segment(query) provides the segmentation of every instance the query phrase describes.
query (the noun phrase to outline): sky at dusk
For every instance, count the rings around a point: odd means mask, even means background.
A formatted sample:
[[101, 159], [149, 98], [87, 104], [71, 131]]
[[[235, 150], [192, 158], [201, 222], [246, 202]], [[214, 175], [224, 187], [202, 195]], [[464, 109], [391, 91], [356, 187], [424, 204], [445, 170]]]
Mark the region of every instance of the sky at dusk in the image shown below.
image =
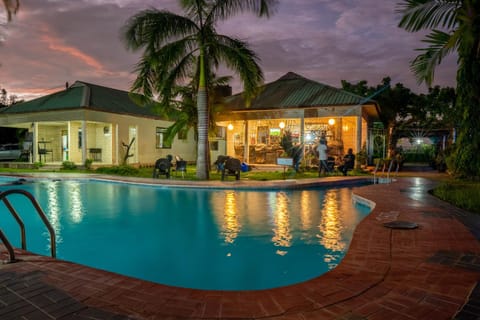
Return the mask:
[[[267, 83], [275, 80], [290, 71], [316, 81], [336, 87], [341, 87], [341, 79], [354, 83], [366, 79], [369, 85], [376, 86], [385, 76], [390, 76], [394, 84], [399, 82], [418, 93], [427, 91], [425, 85], [418, 85], [409, 68], [409, 62], [419, 53], [414, 49], [424, 47], [421, 40], [425, 34], [413, 34], [397, 27], [399, 18], [395, 11], [398, 0], [280, 0], [276, 13], [269, 19], [260, 19], [250, 14], [240, 15], [218, 25], [217, 32], [247, 41], [260, 58], [260, 63]], [[0, 48], [0, 88], [27, 100], [63, 89], [66, 82], [72, 83], [78, 80], [128, 91], [135, 77], [134, 68], [140, 57], [140, 52], [127, 51], [122, 41], [121, 30], [128, 18], [142, 10], [154, 8], [180, 13], [177, 0], [21, 0], [20, 11], [2, 32]], [[452, 56], [445, 59], [436, 71], [434, 85], [455, 87], [456, 57]], [[237, 79], [231, 83], [234, 93], [243, 91]], [[218, 75], [234, 75], [229, 70], [222, 70]]]

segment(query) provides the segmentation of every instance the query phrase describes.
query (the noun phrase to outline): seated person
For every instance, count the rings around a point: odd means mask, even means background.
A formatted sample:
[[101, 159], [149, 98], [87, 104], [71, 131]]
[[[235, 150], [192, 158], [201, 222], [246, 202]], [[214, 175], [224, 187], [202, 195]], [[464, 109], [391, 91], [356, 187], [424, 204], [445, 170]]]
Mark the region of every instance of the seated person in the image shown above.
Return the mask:
[[355, 154], [354, 156], [352, 148], [349, 148], [347, 153], [344, 157], [343, 160], [343, 164], [338, 168], [343, 174], [345, 177], [347, 174], [348, 170], [350, 170], [354, 168], [355, 158]]

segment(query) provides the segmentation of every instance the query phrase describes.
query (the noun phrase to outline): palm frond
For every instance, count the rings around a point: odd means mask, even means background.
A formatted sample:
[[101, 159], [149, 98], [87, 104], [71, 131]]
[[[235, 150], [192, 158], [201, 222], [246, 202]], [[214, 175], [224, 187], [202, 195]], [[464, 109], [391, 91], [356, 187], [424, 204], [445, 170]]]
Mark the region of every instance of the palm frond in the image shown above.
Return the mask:
[[276, 10], [277, 6], [279, 2], [278, 0], [219, 0], [214, 2], [214, 6], [212, 7], [209, 15], [208, 16], [207, 21], [215, 22], [218, 21], [225, 20], [237, 14], [246, 12], [250, 12], [255, 14], [259, 17], [270, 17]]
[[152, 65], [152, 61], [147, 57], [143, 57], [137, 65], [135, 69], [136, 73], [138, 74], [136, 78], [131, 87], [131, 91], [138, 93], [142, 93], [144, 95], [148, 97], [152, 97], [154, 93], [155, 82], [156, 76], [155, 65]]
[[425, 81], [426, 84], [430, 86], [433, 81], [435, 67], [440, 64], [443, 58], [455, 49], [456, 44], [452, 42], [452, 37], [450, 34], [437, 30], [433, 30], [423, 42], [429, 43], [430, 47], [419, 49], [416, 50], [424, 52], [414, 59], [411, 64], [411, 69], [417, 79], [418, 83]]
[[128, 49], [136, 50], [140, 48], [148, 46], [157, 49], [171, 39], [195, 34], [198, 30], [197, 25], [191, 20], [185, 17], [166, 11], [162, 11], [154, 9], [142, 11], [130, 18], [122, 29], [123, 39]]
[[223, 62], [236, 73], [240, 76], [241, 81], [244, 87], [244, 91], [247, 98], [248, 98], [255, 94], [258, 87], [264, 80], [263, 73], [258, 63], [259, 59], [257, 55], [251, 50], [246, 42], [228, 37], [219, 35], [217, 36], [216, 53]]
[[167, 69], [166, 68], [162, 69], [162, 73], [161, 78], [158, 79], [159, 87], [159, 91], [164, 101], [168, 101], [172, 99], [172, 95], [173, 89], [178, 82], [185, 81], [189, 78], [191, 67], [196, 63], [196, 58], [193, 53], [189, 53], [174, 65]]
[[165, 139], [167, 144], [171, 144], [178, 132], [184, 131], [193, 127], [188, 121], [187, 117], [183, 114], [179, 114], [180, 118], [175, 121], [171, 126], [166, 129], [165, 133], [166, 139]]
[[416, 32], [423, 29], [427, 29], [442, 28], [451, 29], [456, 25], [457, 21], [456, 19], [457, 11], [461, 6], [462, 2], [461, 0], [405, 0], [404, 2], [398, 3], [396, 12], [402, 14], [402, 17], [398, 25], [400, 27], [410, 32]]

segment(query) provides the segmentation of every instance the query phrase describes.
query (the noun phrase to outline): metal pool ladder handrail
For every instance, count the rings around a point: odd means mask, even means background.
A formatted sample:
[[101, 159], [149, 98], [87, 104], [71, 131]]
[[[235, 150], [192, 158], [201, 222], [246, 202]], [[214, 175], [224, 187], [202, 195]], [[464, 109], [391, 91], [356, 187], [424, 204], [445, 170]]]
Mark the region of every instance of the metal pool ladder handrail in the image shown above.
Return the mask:
[[[387, 171], [386, 176], [386, 180], [385, 178], [386, 183], [389, 183], [393, 181], [390, 177], [390, 173], [392, 172], [394, 161], [390, 160], [387, 169], [386, 163], [383, 161], [378, 161], [375, 168], [373, 172], [373, 183], [380, 183], [380, 174], [378, 173], [380, 168], [380, 163], [382, 166], [381, 174], [385, 174], [385, 170]], [[399, 163], [396, 163], [395, 176], [396, 177], [398, 173], [399, 167]], [[377, 176], [377, 172], [379, 176], [378, 178]]]
[[[17, 222], [20, 228], [21, 234], [21, 241], [22, 249], [26, 251], [26, 239], [25, 226], [21, 218], [15, 209], [7, 198], [11, 194], [21, 194], [25, 196], [29, 199], [48, 230], [50, 235], [51, 249], [51, 254], [52, 258], [56, 258], [56, 243], [55, 232], [52, 226], [48, 220], [44, 212], [32, 194], [24, 190], [18, 189], [13, 189], [1, 192], [0, 193], [0, 200], [4, 202], [5, 206], [7, 207], [14, 218]], [[5, 245], [9, 253], [10, 259], [8, 262], [16, 262], [14, 251], [12, 246], [3, 232], [0, 229], [0, 238]]]

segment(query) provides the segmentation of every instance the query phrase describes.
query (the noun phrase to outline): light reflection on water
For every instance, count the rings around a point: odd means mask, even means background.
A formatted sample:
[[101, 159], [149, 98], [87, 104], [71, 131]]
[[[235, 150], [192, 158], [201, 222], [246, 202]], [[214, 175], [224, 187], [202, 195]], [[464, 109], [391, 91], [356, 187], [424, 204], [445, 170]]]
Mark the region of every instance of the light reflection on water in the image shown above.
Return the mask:
[[[291, 242], [293, 237], [291, 232], [290, 225], [290, 219], [288, 202], [288, 198], [284, 192], [278, 192], [276, 195], [277, 198], [274, 212], [273, 227], [274, 236], [272, 237], [272, 241], [275, 246], [280, 247], [287, 248], [291, 246]], [[285, 255], [288, 251], [279, 249], [275, 252], [280, 255]]]
[[222, 234], [225, 238], [225, 243], [233, 243], [238, 234], [241, 229], [240, 223], [238, 219], [236, 201], [235, 196], [235, 192], [231, 191], [227, 191], [225, 194], [225, 201], [224, 220], [222, 230]]
[[[64, 259], [160, 283], [193, 288], [235, 290], [271, 288], [307, 280], [334, 268], [340, 261], [348, 247], [354, 227], [370, 211], [352, 204], [350, 188], [276, 191], [251, 191], [153, 188], [144, 186], [82, 181], [43, 181], [38, 183], [26, 184], [18, 187], [31, 192], [39, 200], [56, 232], [58, 257]], [[34, 227], [27, 227], [28, 249], [41, 254], [49, 255], [48, 235], [39, 222], [32, 221]], [[13, 224], [6, 227], [8, 239], [18, 239], [17, 235], [11, 235], [19, 228]], [[43, 230], [39, 233], [28, 231], [36, 228]], [[26, 206], [20, 201], [16, 201], [19, 206]], [[3, 216], [4, 208], [0, 207], [0, 212]]]

